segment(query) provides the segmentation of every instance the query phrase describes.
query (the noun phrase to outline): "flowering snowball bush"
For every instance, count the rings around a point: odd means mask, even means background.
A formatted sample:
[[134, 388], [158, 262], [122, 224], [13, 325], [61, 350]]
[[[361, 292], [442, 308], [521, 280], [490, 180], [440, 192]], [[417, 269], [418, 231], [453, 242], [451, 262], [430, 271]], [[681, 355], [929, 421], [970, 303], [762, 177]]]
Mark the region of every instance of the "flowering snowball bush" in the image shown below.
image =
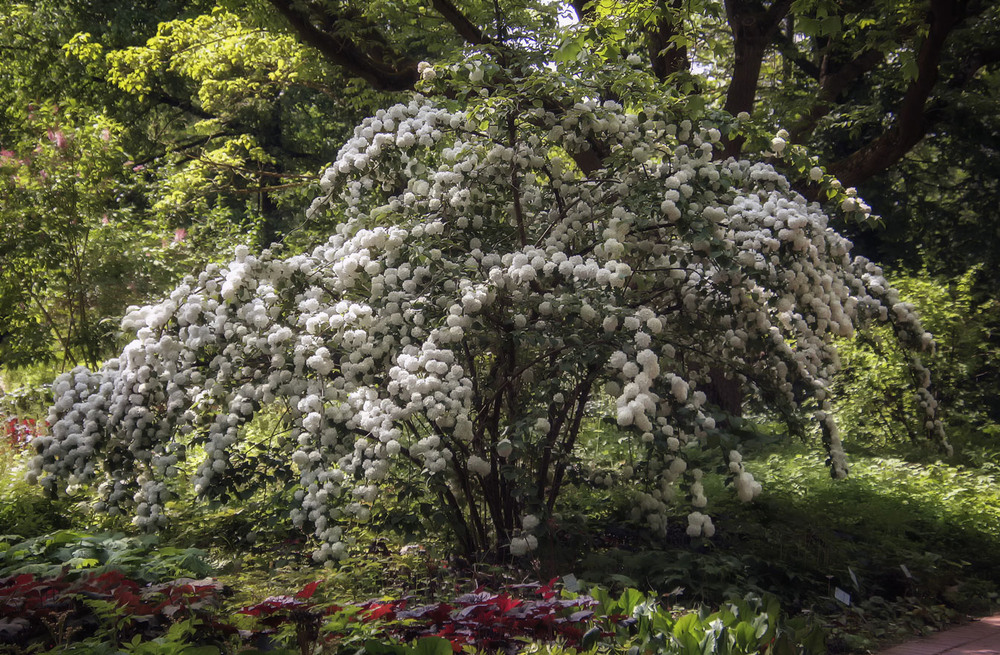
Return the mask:
[[[406, 466], [417, 469], [449, 512], [459, 541], [471, 553], [527, 554], [534, 549], [563, 485], [571, 484], [576, 440], [597, 394], [613, 396], [613, 418], [643, 455], [626, 474], [605, 479], [635, 493], [637, 518], [662, 535], [678, 488], [692, 499], [686, 534], [710, 537], [714, 532], [700, 470], [694, 466], [725, 433], [727, 416], [707, 401], [714, 371], [721, 371], [786, 415], [813, 414], [822, 427], [833, 475], [845, 476], [847, 466], [825, 390], [839, 363], [831, 342], [872, 319], [891, 323], [902, 341], [916, 351], [932, 345], [912, 311], [888, 288], [876, 265], [850, 256], [850, 243], [833, 231], [819, 205], [806, 203], [769, 164], [717, 159], [724, 124], [695, 125], [655, 106], [638, 114], [581, 97], [564, 111], [497, 103], [456, 111], [419, 96], [364, 120], [323, 179], [324, 194], [309, 211], [338, 221], [335, 234], [306, 254], [287, 256], [238, 248], [231, 264], [210, 267], [177, 287], [166, 301], [129, 312], [122, 324], [137, 337], [99, 372], [76, 369], [56, 381], [50, 436], [37, 437], [32, 476], [49, 488], [99, 482], [106, 511], [131, 513], [142, 527], [162, 525], [169, 478], [191, 470], [196, 492], [210, 497], [224, 487], [244, 426], [260, 411], [280, 411], [286, 429], [273, 452], [286, 453], [301, 481], [292, 520], [318, 536], [317, 561], [343, 557], [351, 523], [368, 521], [377, 496]], [[715, 455], [729, 471], [738, 498], [748, 502], [761, 492], [731, 438]], [[915, 364], [930, 431], [943, 440], [926, 371]], [[597, 142], [612, 144], [597, 170], [583, 171], [575, 162]]]

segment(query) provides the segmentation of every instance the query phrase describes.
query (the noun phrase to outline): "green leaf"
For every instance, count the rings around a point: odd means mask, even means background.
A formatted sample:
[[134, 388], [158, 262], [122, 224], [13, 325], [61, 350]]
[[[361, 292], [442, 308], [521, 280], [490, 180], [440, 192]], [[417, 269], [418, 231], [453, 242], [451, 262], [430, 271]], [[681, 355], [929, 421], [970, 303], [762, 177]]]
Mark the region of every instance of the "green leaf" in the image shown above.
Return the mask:
[[834, 15], [822, 19], [819, 23], [819, 36], [828, 36], [838, 34], [842, 29], [842, 24], [840, 16]]
[[403, 655], [414, 652], [414, 649], [397, 644], [388, 644], [376, 639], [367, 639], [364, 643], [364, 652], [374, 655]]
[[820, 21], [816, 19], [803, 17], [799, 16], [796, 21], [796, 29], [807, 35], [816, 36], [820, 34], [821, 30], [820, 25]]
[[623, 613], [631, 615], [636, 607], [645, 600], [645, 596], [635, 588], [626, 588], [616, 603], [622, 609]]
[[595, 646], [602, 633], [601, 627], [594, 626], [586, 632], [585, 632], [581, 639], [580, 646], [582, 650], [589, 650]]
[[717, 652], [718, 638], [717, 634], [714, 630], [707, 633], [700, 643], [699, 647], [701, 655], [711, 655]]
[[561, 44], [554, 55], [555, 61], [559, 63], [566, 63], [575, 60], [584, 47], [586, 40], [584, 33], [579, 33], [567, 39]]
[[[700, 619], [696, 613], [689, 613], [679, 618], [675, 624], [673, 630], [674, 637], [680, 638], [684, 635], [690, 635], [696, 631], [700, 632], [703, 630]], [[701, 641], [696, 638], [696, 642]]]
[[734, 626], [731, 631], [734, 636], [737, 649], [746, 652], [750, 652], [757, 643], [758, 635], [752, 624], [748, 621], [743, 620]]
[[425, 637], [419, 639], [413, 652], [417, 655], [453, 655], [453, 649], [450, 641], [441, 637]]
[[915, 54], [911, 51], [904, 51], [900, 53], [900, 58], [904, 79], [908, 80], [912, 80], [916, 79], [919, 73], [919, 69]]

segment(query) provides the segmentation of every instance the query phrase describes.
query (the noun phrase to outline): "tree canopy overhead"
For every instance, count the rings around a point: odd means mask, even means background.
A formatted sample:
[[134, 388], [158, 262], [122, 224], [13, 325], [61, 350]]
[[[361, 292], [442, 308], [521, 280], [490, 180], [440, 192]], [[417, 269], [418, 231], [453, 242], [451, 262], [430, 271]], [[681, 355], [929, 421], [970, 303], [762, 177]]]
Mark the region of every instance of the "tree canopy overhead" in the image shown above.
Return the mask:
[[[1000, 61], [996, 46], [997, 6], [988, 2], [937, 0], [929, 2], [811, 2], [744, 0], [686, 2], [655, 0], [633, 3], [576, 0], [570, 3], [581, 23], [561, 37], [571, 50], [597, 50], [609, 61], [628, 56], [637, 57], [663, 82], [692, 71], [692, 62], [701, 63], [725, 87], [723, 107], [733, 115], [763, 109], [789, 129], [794, 142], [808, 142], [826, 119], [857, 112], [860, 102], [875, 112], [863, 143], [857, 142], [829, 162], [830, 171], [851, 187], [894, 165], [934, 127], [940, 106], [952, 94], [973, 85], [982, 72]], [[553, 17], [565, 8], [559, 3], [484, 3], [437, 0], [427, 3], [346, 3], [268, 0], [293, 30], [326, 59], [378, 89], [409, 90], [418, 78], [417, 63], [441, 52], [440, 44], [431, 49], [415, 34], [431, 34], [494, 53], [499, 60], [529, 39], [532, 43], [550, 42]], [[794, 94], [796, 101], [780, 105], [774, 100]]]

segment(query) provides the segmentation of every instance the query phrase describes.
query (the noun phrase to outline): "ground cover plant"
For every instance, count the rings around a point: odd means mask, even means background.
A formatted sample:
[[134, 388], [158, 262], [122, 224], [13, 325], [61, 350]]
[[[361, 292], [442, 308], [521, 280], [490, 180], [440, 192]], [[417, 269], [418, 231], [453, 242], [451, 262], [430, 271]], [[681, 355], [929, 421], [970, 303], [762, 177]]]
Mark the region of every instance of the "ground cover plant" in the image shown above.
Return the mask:
[[[830, 481], [821, 463], [801, 446], [772, 446], [751, 466], [768, 491], [751, 506], [724, 501], [713, 505], [721, 532], [709, 543], [690, 543], [678, 528], [666, 543], [636, 545], [639, 532], [625, 532], [631, 539], [599, 547], [598, 540], [586, 542], [577, 573], [580, 577], [673, 592], [678, 603], [711, 603], [748, 589], [775, 594], [790, 613], [805, 612], [826, 625], [831, 652], [877, 650], [877, 644], [939, 629], [964, 616], [988, 614], [996, 610], [1000, 560], [996, 555], [1000, 507], [991, 470], [961, 467], [936, 461], [907, 461], [887, 456], [852, 454], [852, 474], [847, 481]], [[849, 595], [849, 604], [836, 598], [837, 589]]]
[[203, 609], [215, 603], [220, 584], [212, 580], [183, 579], [161, 584], [143, 586], [115, 570], [97, 575], [85, 575], [72, 582], [63, 576], [47, 577], [26, 573], [0, 580], [0, 618], [3, 622], [0, 645], [39, 651], [48, 648], [55, 650], [92, 639], [91, 648], [96, 643], [108, 651], [124, 643], [138, 644], [171, 632], [175, 634], [198, 619], [202, 629], [213, 626]]
[[530, 645], [558, 644], [558, 649], [624, 652], [638, 648], [646, 652], [675, 653], [702, 652], [747, 653], [783, 652], [800, 647], [807, 653], [822, 651], [822, 632], [805, 621], [785, 621], [774, 602], [751, 598], [726, 603], [715, 612], [684, 612], [674, 610], [631, 588], [616, 596], [596, 586], [588, 595], [557, 589], [554, 582], [515, 585], [497, 593], [479, 590], [427, 605], [412, 597], [339, 604], [319, 601], [315, 595], [323, 580], [316, 580], [292, 595], [272, 596], [227, 613], [221, 609], [226, 590], [218, 580], [182, 578], [143, 586], [116, 569], [100, 573], [47, 577], [24, 573], [0, 580], [0, 649], [19, 648], [23, 652], [150, 652], [219, 653], [223, 652], [338, 653], [450, 653], [464, 650], [512, 652]]

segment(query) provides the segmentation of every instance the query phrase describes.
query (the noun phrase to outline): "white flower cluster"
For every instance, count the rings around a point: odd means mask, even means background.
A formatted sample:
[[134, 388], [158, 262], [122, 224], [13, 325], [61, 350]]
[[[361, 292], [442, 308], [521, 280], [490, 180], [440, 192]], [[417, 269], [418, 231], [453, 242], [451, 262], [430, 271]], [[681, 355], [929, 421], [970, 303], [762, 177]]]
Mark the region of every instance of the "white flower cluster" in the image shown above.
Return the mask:
[[[700, 470], [688, 471], [689, 454], [720, 429], [718, 409], [706, 403], [714, 369], [791, 414], [814, 398], [836, 475], [847, 470], [824, 388], [839, 365], [830, 341], [872, 318], [890, 322], [917, 349], [931, 343], [913, 314], [886, 285], [876, 266], [849, 257], [850, 243], [833, 231], [819, 205], [806, 203], [770, 165], [715, 158], [721, 135], [717, 125], [697, 126], [653, 106], [638, 117], [612, 102], [580, 101], [559, 115], [537, 107], [509, 115], [496, 108], [453, 112], [419, 97], [365, 119], [322, 180], [324, 194], [309, 212], [338, 219], [334, 236], [310, 252], [285, 258], [238, 249], [232, 262], [185, 281], [163, 303], [132, 310], [122, 323], [137, 339], [97, 374], [78, 369], [57, 381], [51, 436], [39, 438], [31, 475], [51, 487], [101, 478], [108, 511], [131, 511], [140, 526], [161, 525], [168, 479], [187, 469], [199, 494], [213, 495], [222, 486], [240, 446], [241, 428], [263, 409], [280, 407], [287, 429], [283, 439], [300, 483], [292, 518], [322, 541], [317, 560], [342, 557], [350, 523], [369, 520], [373, 502], [397, 465], [418, 466], [437, 488], [489, 510], [506, 533], [492, 537], [520, 556], [536, 548], [538, 519], [524, 510], [550, 511], [571, 459], [580, 419], [597, 388], [614, 395], [616, 421], [647, 455], [631, 474], [613, 479], [637, 490], [637, 515], [662, 534], [678, 482], [685, 481], [695, 509], [707, 506]], [[584, 175], [572, 159], [597, 141], [614, 144], [601, 169]], [[737, 495], [748, 501], [761, 491], [734, 451], [727, 456]], [[689, 518], [688, 534], [712, 536], [712, 519], [696, 511]], [[938, 430], [932, 397], [922, 391], [929, 427]], [[515, 464], [530, 474], [505, 477], [500, 470]], [[524, 516], [519, 530], [502, 516]]]
[[749, 502], [759, 495], [762, 489], [760, 483], [755, 480], [752, 475], [744, 469], [742, 462], [742, 454], [738, 451], [734, 450], [729, 452], [729, 469], [733, 476], [733, 483], [736, 489], [738, 498], [744, 502]]
[[703, 536], [709, 538], [715, 535], [715, 527], [710, 516], [704, 514], [695, 510], [688, 515], [688, 526], [686, 530], [686, 534], [691, 537], [698, 537]]
[[538, 518], [534, 515], [529, 514], [522, 517], [521, 521], [522, 525], [522, 534], [511, 539], [509, 546], [510, 554], [516, 557], [525, 555], [538, 547], [538, 541], [536, 536], [530, 533], [539, 526], [540, 522]]

